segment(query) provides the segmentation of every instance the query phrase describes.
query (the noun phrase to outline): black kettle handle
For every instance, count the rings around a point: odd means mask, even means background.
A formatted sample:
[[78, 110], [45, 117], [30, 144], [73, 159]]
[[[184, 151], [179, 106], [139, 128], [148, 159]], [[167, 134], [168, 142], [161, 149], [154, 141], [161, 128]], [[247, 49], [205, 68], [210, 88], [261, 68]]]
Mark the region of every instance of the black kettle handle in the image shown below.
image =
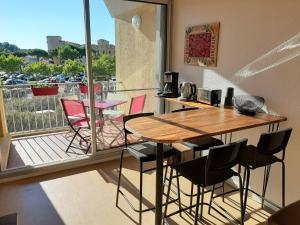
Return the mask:
[[196, 85], [197, 84], [193, 84], [192, 87], [192, 94], [195, 95], [196, 95], [197, 90]]

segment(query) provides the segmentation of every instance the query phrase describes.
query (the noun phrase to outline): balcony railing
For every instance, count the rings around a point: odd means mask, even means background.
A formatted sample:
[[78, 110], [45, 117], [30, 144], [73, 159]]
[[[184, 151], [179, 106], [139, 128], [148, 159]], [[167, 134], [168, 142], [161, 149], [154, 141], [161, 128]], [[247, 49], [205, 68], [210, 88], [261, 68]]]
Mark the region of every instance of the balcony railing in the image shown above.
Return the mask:
[[[14, 136], [26, 135], [33, 133], [43, 132], [53, 130], [63, 129], [67, 127], [67, 125], [62, 108], [60, 104], [60, 98], [65, 97], [75, 97], [79, 99], [87, 99], [87, 94], [80, 93], [79, 87], [79, 83], [58, 83], [59, 91], [58, 95], [50, 96], [33, 96], [32, 90], [30, 85], [3, 85], [3, 92], [8, 131]], [[96, 99], [106, 99], [108, 92], [115, 92], [117, 82], [106, 81], [102, 82], [103, 91], [99, 93], [96, 93]]]

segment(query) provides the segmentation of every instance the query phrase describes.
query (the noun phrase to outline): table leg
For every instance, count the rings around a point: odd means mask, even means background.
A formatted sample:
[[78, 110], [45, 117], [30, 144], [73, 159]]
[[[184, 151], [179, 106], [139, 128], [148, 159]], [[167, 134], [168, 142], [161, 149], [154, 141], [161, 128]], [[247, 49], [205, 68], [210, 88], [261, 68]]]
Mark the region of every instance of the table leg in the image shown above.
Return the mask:
[[163, 144], [161, 143], [157, 143], [157, 147], [156, 169], [156, 197], [155, 208], [156, 206], [155, 215], [155, 225], [161, 225], [162, 223], [162, 204], [163, 186]]

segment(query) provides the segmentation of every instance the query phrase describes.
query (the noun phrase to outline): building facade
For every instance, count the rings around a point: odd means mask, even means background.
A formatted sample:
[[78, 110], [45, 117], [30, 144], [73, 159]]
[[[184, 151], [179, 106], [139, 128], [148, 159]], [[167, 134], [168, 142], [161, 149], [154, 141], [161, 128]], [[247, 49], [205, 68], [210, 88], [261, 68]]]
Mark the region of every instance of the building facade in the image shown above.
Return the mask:
[[[101, 39], [97, 41], [97, 44], [92, 44], [92, 47], [94, 51], [98, 52], [99, 55], [103, 54], [107, 54], [114, 58], [115, 54], [115, 45], [109, 43], [109, 41], [102, 39]], [[55, 50], [61, 46], [66, 44], [71, 45], [75, 47], [81, 47], [85, 46], [77, 43], [76, 43], [63, 40], [61, 36], [47, 36], [48, 53], [54, 50]]]

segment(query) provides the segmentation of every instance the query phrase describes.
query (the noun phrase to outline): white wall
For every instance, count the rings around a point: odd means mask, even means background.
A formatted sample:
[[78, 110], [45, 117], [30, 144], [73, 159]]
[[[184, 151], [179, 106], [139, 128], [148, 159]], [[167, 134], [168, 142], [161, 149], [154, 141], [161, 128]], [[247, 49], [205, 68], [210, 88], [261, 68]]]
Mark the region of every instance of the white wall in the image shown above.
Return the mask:
[[[180, 72], [182, 78], [194, 82], [199, 86], [214, 88], [222, 88], [224, 97], [228, 86], [234, 86], [236, 93], [246, 93], [259, 95], [264, 97], [270, 111], [287, 116], [289, 120], [280, 127], [293, 127], [293, 133], [286, 154], [287, 175], [286, 179], [287, 187], [287, 203], [300, 199], [300, 139], [296, 137], [300, 136], [300, 57], [296, 57], [300, 54], [300, 0], [225, 0], [174, 0], [172, 58], [172, 70]], [[221, 24], [217, 67], [208, 68], [184, 64], [184, 42], [185, 28], [189, 26], [203, 24], [217, 21]], [[280, 168], [277, 164], [271, 171], [268, 196], [279, 204], [281, 199]], [[235, 138], [243, 137], [249, 137], [250, 143], [256, 144], [260, 133], [268, 129], [264, 127], [242, 132], [238, 134], [234, 134]], [[252, 187], [261, 192], [262, 174], [262, 169], [252, 174]], [[242, 71], [251, 71], [253, 76], [245, 78], [238, 76]], [[265, 70], [268, 66], [273, 68]], [[291, 41], [283, 45], [287, 40]], [[281, 60], [285, 62], [280, 64]]]

